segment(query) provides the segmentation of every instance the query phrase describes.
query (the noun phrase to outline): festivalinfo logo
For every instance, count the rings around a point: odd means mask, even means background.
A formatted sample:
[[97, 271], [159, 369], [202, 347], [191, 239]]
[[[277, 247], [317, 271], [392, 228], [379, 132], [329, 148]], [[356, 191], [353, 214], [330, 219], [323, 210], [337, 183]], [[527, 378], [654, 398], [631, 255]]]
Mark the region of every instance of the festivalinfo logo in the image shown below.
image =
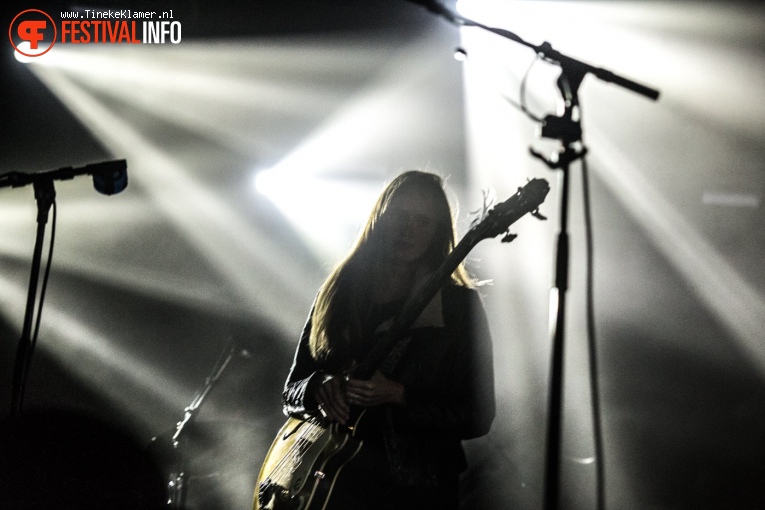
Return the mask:
[[10, 41], [16, 52], [26, 57], [39, 57], [50, 51], [57, 42], [67, 44], [180, 44], [182, 36], [181, 22], [173, 19], [173, 10], [163, 11], [134, 11], [130, 9], [84, 9], [60, 12], [58, 22], [47, 12], [37, 9], [27, 9], [17, 14], [11, 22], [8, 33]]

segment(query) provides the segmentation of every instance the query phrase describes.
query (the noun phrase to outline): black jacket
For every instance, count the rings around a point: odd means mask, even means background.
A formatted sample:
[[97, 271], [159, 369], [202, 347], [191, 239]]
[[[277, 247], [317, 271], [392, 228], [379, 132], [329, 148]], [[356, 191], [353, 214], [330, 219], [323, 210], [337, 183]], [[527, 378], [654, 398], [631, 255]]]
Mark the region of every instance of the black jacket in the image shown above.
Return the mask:
[[[391, 472], [398, 484], [407, 485], [437, 485], [464, 470], [466, 462], [461, 440], [487, 435], [495, 414], [492, 346], [485, 314], [477, 292], [457, 285], [447, 285], [434, 298], [410, 329], [399, 350], [400, 359], [395, 360], [395, 354], [389, 357], [380, 369], [387, 376], [405, 386], [406, 403], [402, 405], [386, 405], [376, 416], [383, 421], [381, 428]], [[327, 366], [311, 357], [308, 344], [311, 328], [310, 316], [303, 331], [283, 393], [284, 410], [287, 415], [300, 418], [316, 417], [317, 406], [313, 399], [313, 386], [322, 382]]]

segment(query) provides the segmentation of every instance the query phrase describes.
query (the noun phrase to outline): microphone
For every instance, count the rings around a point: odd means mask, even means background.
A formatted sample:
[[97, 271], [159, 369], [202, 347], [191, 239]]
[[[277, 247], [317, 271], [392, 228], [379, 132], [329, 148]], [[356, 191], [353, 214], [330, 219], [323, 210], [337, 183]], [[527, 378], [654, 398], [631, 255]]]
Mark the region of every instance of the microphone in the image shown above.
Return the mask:
[[86, 173], [92, 174], [94, 187], [99, 193], [107, 195], [113, 195], [121, 192], [127, 187], [128, 181], [127, 168], [126, 159], [86, 165], [84, 169]]
[[92, 175], [94, 187], [99, 193], [110, 195], [122, 192], [127, 187], [128, 181], [126, 160], [122, 159], [92, 164], [77, 168], [66, 167], [51, 171], [34, 173], [11, 172], [0, 176], [0, 188], [7, 187], [15, 188], [42, 182], [52, 182], [56, 180], [70, 180], [81, 175]]

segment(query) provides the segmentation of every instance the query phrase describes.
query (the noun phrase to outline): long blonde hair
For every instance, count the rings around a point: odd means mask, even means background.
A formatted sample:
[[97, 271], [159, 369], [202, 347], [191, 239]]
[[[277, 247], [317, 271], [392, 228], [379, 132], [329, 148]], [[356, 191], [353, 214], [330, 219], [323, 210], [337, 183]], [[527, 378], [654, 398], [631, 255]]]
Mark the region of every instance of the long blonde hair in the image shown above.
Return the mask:
[[[444, 188], [443, 179], [435, 174], [414, 170], [401, 173], [387, 185], [379, 197], [360, 235], [350, 252], [330, 274], [320, 289], [314, 305], [309, 346], [315, 359], [324, 359], [347, 352], [348, 343], [363, 334], [363, 324], [372, 307], [372, 286], [368, 281], [375, 268], [379, 267], [383, 241], [377, 229], [378, 224], [392, 198], [397, 192], [413, 188], [432, 197], [436, 205], [435, 232], [433, 243], [424, 261], [428, 270], [435, 270], [448, 256], [456, 244], [456, 232], [451, 210]], [[469, 286], [473, 283], [461, 263], [451, 276], [452, 281], [457, 285]]]

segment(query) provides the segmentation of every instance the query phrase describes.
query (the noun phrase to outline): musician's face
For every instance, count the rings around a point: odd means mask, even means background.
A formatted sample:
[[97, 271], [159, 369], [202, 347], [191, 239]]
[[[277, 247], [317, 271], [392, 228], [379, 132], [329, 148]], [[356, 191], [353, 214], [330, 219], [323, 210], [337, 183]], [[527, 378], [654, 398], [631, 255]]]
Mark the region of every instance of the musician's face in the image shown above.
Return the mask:
[[414, 189], [398, 190], [392, 197], [381, 219], [380, 226], [383, 230], [386, 254], [389, 259], [396, 262], [412, 264], [421, 260], [431, 247], [435, 238], [437, 211], [435, 199], [426, 193], [421, 193]]

